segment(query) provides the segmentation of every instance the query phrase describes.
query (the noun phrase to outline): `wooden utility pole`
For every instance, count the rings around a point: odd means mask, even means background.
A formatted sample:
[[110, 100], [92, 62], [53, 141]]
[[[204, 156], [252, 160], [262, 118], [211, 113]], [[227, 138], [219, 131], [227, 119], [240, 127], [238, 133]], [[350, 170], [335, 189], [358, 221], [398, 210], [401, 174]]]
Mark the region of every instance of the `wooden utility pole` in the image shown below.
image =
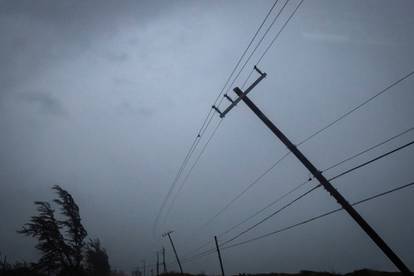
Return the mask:
[[181, 274], [183, 274], [183, 271], [182, 266], [180, 261], [176, 250], [172, 239], [171, 237], [171, 233], [173, 233], [173, 231], [168, 231], [170, 232], [167, 232], [162, 235], [163, 237], [168, 236], [170, 242], [173, 249], [174, 253], [176, 257], [177, 262], [179, 266]]
[[161, 275], [159, 273], [159, 251], [157, 251], [156, 254], [156, 274], [157, 276]]
[[220, 266], [222, 274], [222, 276], [226, 276], [225, 275], [223, 267], [223, 264], [221, 255], [220, 250], [217, 239], [217, 236], [214, 236], [216, 247], [218, 255]]
[[162, 251], [163, 263], [163, 272], [166, 273], [167, 273], [167, 271], [165, 259], [165, 247], [162, 247]]
[[[368, 223], [364, 219], [335, 188], [325, 177], [303, 154], [273, 123], [247, 96], [247, 93], [253, 89], [257, 85], [259, 81], [266, 77], [266, 73], [262, 73], [255, 65], [255, 69], [261, 76], [248, 88], [244, 92], [238, 87], [234, 88], [234, 92], [238, 95], [239, 99], [243, 100], [245, 103], [257, 116], [272, 132], [298, 159], [320, 183], [341, 206], [358, 224], [375, 243], [403, 274], [408, 276], [412, 276], [410, 270]], [[218, 111], [223, 118], [230, 109], [228, 108], [223, 112]], [[233, 101], [231, 105], [231, 107], [234, 107]]]

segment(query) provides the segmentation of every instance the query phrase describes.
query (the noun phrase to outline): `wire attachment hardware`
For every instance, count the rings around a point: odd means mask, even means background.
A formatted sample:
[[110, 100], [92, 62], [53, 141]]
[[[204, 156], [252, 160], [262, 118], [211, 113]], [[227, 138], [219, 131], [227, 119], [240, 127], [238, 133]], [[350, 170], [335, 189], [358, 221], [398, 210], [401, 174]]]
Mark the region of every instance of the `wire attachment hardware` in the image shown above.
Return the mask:
[[224, 94], [224, 97], [232, 103], [234, 103], [234, 100], [226, 94]]
[[256, 65], [254, 67], [255, 71], [259, 73], [261, 76], [266, 77], [266, 73], [262, 72]]
[[214, 105], [211, 107], [218, 113], [219, 113], [221, 118], [224, 117], [223, 113]]

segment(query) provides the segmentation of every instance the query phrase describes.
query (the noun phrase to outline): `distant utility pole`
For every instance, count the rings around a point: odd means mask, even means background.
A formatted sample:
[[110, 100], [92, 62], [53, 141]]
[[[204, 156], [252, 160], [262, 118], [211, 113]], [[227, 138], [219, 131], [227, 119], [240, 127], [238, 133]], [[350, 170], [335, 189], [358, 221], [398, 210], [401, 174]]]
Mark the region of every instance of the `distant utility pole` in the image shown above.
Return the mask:
[[162, 251], [163, 263], [163, 272], [166, 273], [167, 273], [167, 269], [165, 259], [165, 247], [162, 247]]
[[172, 239], [171, 237], [171, 233], [173, 233], [173, 231], [169, 231], [165, 233], [161, 236], [163, 237], [168, 236], [170, 242], [173, 249], [174, 253], [176, 257], [177, 262], [179, 266], [181, 274], [183, 274], [183, 270], [177, 253]]
[[412, 276], [410, 270], [368, 223], [362, 217], [322, 174], [302, 153], [273, 123], [247, 96], [247, 95], [260, 81], [266, 77], [266, 73], [262, 73], [255, 65], [255, 69], [261, 76], [248, 88], [244, 92], [238, 87], [234, 88], [234, 92], [238, 95], [238, 99], [233, 101], [230, 97], [231, 104], [224, 112], [220, 112], [217, 107], [213, 106], [213, 108], [220, 114], [221, 119], [242, 99], [245, 103], [272, 132], [298, 159], [320, 183], [335, 199], [347, 213], [351, 216], [376, 244], [404, 275]]
[[216, 247], [218, 255], [220, 266], [222, 274], [222, 276], [226, 276], [225, 275], [223, 267], [223, 264], [221, 255], [220, 250], [217, 239], [217, 236], [214, 236]]
[[159, 251], [157, 251], [156, 254], [156, 274], [157, 276], [161, 275], [159, 273]]
[[143, 262], [143, 276], [146, 276], [146, 261], [145, 260], [141, 261]]

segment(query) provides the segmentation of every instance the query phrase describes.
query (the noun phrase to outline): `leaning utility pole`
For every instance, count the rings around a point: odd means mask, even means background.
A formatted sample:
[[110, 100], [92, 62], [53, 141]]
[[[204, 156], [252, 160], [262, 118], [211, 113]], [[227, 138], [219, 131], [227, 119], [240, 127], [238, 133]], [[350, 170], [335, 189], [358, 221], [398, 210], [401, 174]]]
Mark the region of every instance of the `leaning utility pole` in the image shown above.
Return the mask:
[[325, 177], [302, 153], [273, 123], [247, 96], [247, 95], [260, 81], [266, 77], [266, 73], [262, 73], [255, 65], [255, 69], [261, 76], [248, 88], [244, 92], [238, 87], [234, 88], [234, 92], [238, 95], [238, 99], [233, 101], [230, 97], [226, 96], [231, 102], [231, 104], [225, 111], [221, 112], [214, 105], [213, 107], [219, 114], [222, 119], [241, 99], [257, 116], [272, 132], [297, 158], [309, 171], [341, 206], [359, 225], [383, 252], [395, 265], [404, 275], [412, 275], [409, 269], [403, 262], [376, 232], [364, 219], [335, 188]]
[[165, 259], [165, 249], [166, 248], [162, 247], [162, 251], [163, 263], [163, 272], [166, 273], [167, 273], [167, 271]]
[[163, 237], [168, 236], [169, 239], [175, 255], [176, 257], [177, 262], [179, 266], [181, 274], [183, 274], [183, 270], [177, 253], [173, 242], [171, 237], [171, 233], [173, 233], [173, 231], [170, 231], [165, 233], [161, 236]]
[[217, 236], [214, 236], [216, 248], [217, 250], [219, 261], [222, 274], [222, 276], [226, 276], [225, 275], [223, 267], [223, 264], [221, 255], [219, 245], [218, 246]]

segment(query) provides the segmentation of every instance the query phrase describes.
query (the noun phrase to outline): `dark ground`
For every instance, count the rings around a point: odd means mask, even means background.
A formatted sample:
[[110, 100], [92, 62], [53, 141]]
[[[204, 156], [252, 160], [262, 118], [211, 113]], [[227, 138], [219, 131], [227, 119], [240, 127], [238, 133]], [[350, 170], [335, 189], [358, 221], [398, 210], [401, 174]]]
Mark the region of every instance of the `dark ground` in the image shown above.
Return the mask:
[[[232, 275], [233, 276], [398, 276], [403, 274], [396, 272], [385, 272], [366, 269], [362, 269], [360, 270], [356, 270], [352, 272], [343, 274], [339, 273], [331, 272], [327, 272], [305, 271], [301, 271], [297, 273], [269, 273], [249, 274], [244, 274], [244, 273]], [[161, 275], [168, 276], [182, 276], [178, 273], [168, 273]], [[184, 276], [203, 276], [201, 275], [185, 274]]]

